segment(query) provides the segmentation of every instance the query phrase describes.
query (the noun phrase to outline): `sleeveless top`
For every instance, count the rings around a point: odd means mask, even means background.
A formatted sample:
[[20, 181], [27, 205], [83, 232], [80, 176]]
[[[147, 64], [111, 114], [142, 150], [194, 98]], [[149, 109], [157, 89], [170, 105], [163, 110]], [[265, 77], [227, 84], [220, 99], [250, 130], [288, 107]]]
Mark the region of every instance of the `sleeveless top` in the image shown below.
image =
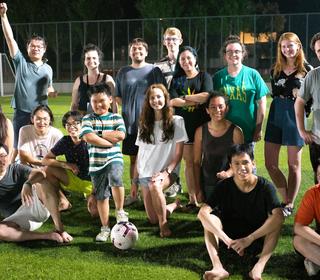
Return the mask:
[[78, 110], [87, 112], [88, 110], [88, 102], [90, 105], [90, 100], [89, 96], [88, 91], [90, 87], [91, 86], [95, 85], [102, 82], [102, 81], [106, 81], [106, 74], [103, 74], [102, 80], [90, 85], [88, 82], [88, 75], [87, 77], [87, 81], [85, 82], [84, 83], [83, 76], [78, 77], [80, 78], [80, 82], [78, 90], [79, 102]]
[[202, 127], [202, 149], [203, 157], [201, 166], [202, 176], [202, 183], [205, 194], [207, 193], [206, 189], [210, 186], [215, 186], [219, 180], [216, 176], [218, 172], [229, 169], [228, 158], [229, 150], [233, 144], [233, 132], [236, 126], [232, 123], [225, 134], [219, 137], [215, 137], [211, 135], [208, 129], [208, 123], [205, 123]]

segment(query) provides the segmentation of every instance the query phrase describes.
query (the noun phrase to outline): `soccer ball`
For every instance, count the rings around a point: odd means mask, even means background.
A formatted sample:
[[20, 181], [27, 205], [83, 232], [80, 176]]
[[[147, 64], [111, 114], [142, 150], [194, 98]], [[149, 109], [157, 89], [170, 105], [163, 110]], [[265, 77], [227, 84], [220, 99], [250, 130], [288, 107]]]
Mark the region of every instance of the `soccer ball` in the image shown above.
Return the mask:
[[111, 231], [111, 240], [114, 246], [119, 249], [124, 250], [126, 250], [132, 248], [135, 244], [138, 239], [138, 231], [134, 224], [130, 222], [120, 222], [113, 226], [113, 227]]

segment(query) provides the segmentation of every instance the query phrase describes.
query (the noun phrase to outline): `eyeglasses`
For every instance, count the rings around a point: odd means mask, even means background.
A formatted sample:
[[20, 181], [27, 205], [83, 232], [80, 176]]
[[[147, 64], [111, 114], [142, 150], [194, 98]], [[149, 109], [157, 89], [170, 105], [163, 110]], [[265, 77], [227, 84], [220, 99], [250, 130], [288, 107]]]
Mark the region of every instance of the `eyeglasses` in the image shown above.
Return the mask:
[[8, 155], [9, 154], [0, 154], [0, 158], [6, 158]]
[[232, 54], [238, 55], [242, 53], [244, 51], [240, 50], [227, 50], [226, 53], [228, 55], [234, 55]]
[[82, 123], [78, 122], [69, 123], [68, 122], [65, 124], [66, 128], [74, 127], [75, 128]]
[[168, 42], [171, 41], [176, 42], [180, 40], [179, 38], [173, 37], [167, 37], [163, 39]]
[[30, 45], [28, 46], [32, 49], [42, 49], [45, 47], [42, 45]]

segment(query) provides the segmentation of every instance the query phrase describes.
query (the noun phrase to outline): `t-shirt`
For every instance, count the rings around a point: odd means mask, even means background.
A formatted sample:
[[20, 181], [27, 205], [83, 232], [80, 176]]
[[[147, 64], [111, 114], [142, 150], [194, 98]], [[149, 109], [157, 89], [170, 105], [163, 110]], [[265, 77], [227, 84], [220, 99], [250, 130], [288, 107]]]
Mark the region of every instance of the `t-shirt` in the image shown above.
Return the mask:
[[[120, 114], [109, 113], [105, 115], [98, 115], [93, 113], [87, 115], [83, 117], [82, 122], [82, 126], [80, 134], [80, 137], [82, 137], [86, 134], [90, 133], [94, 133], [101, 137], [102, 137], [102, 131], [121, 131], [126, 133], [125, 125], [122, 118]], [[89, 174], [94, 176], [102, 172], [105, 167], [112, 162], [116, 162], [123, 163], [123, 155], [122, 155], [119, 141], [111, 147], [101, 147], [92, 145], [88, 143], [89, 155]]]
[[52, 84], [52, 78], [53, 74], [52, 69], [47, 63], [43, 63], [42, 65], [38, 66], [31, 61], [27, 61], [19, 50], [16, 55], [13, 57], [13, 61], [15, 69], [16, 78], [15, 81], [14, 96], [11, 102], [11, 106], [16, 109], [26, 112], [31, 112], [37, 106], [41, 104], [46, 105], [48, 104], [48, 89]]
[[243, 65], [242, 68], [236, 77], [230, 76], [226, 67], [216, 73], [213, 78], [214, 82], [214, 89], [222, 92], [229, 96], [229, 109], [226, 118], [241, 128], [244, 134], [245, 142], [249, 143], [253, 141], [253, 135], [256, 127], [257, 101], [269, 93], [269, 89], [260, 75], [255, 69]]
[[312, 133], [317, 136], [315, 140], [316, 144], [320, 145], [320, 93], [319, 95], [320, 87], [320, 67], [318, 67], [308, 72], [308, 73], [305, 78], [300, 89], [299, 93], [299, 97], [301, 97], [306, 103], [312, 96], [313, 100], [312, 110], [313, 112]]
[[[198, 75], [190, 79], [189, 80], [186, 76], [174, 77], [170, 88], [170, 98], [172, 99], [177, 98], [188, 95], [193, 95], [202, 92], [211, 92], [213, 88], [212, 80], [209, 74], [205, 72], [199, 72]], [[201, 104], [195, 106], [175, 107], [175, 114], [183, 117], [185, 121], [186, 130], [188, 135], [189, 141], [193, 142], [195, 130], [204, 123], [210, 120], [210, 118], [205, 109], [205, 104]]]
[[[179, 116], [173, 116], [174, 128], [174, 138], [166, 142], [162, 141], [163, 132], [162, 127], [162, 121], [156, 121], [154, 127], [154, 135], [153, 139], [154, 141], [152, 144], [146, 143], [137, 137], [136, 144], [139, 148], [137, 158], [137, 167], [139, 178], [150, 177], [157, 172], [164, 170], [169, 164], [172, 160], [175, 154], [176, 143], [182, 142], [186, 142], [188, 139], [185, 128], [183, 118]], [[176, 169], [174, 172], [177, 173]]]
[[247, 193], [241, 191], [235, 183], [233, 177], [231, 177], [219, 182], [207, 202], [208, 205], [217, 213], [221, 220], [225, 232], [232, 238], [237, 238], [246, 236], [262, 226], [274, 208], [280, 207], [280, 203], [277, 197], [275, 187], [264, 178], [258, 176], [258, 180], [254, 189]]
[[145, 97], [145, 93], [149, 86], [155, 83], [160, 83], [166, 86], [166, 82], [164, 78], [160, 69], [151, 64], [147, 64], [143, 67], [139, 68], [134, 68], [131, 66], [127, 66], [120, 69], [116, 77], [115, 96], [122, 98], [122, 115], [125, 123], [126, 129], [128, 134], [133, 135], [137, 134], [138, 126], [139, 119]]
[[77, 165], [79, 169], [77, 176], [83, 180], [90, 180], [89, 171], [89, 158], [87, 144], [83, 139], [79, 144], [75, 144], [72, 139], [69, 135], [62, 137], [55, 145], [51, 150], [51, 151], [55, 156], [64, 155], [68, 163], [72, 163]]
[[7, 217], [14, 213], [21, 205], [21, 198], [20, 194], [24, 183], [27, 179], [32, 169], [28, 166], [19, 164], [10, 164], [7, 169], [6, 173], [2, 179], [0, 179], [0, 216]]
[[318, 230], [320, 227], [320, 206], [319, 208], [320, 202], [320, 184], [317, 185], [309, 189], [304, 195], [301, 202], [295, 217], [295, 223], [298, 223], [303, 225], [306, 226], [310, 225], [315, 218]]
[[169, 89], [170, 87], [174, 72], [176, 63], [176, 61], [170, 61], [169, 57], [167, 56], [163, 58], [160, 61], [155, 63], [154, 65], [160, 68], [161, 71], [166, 80]]
[[18, 150], [24, 151], [30, 154], [35, 158], [39, 159], [39, 160], [43, 159], [46, 155], [51, 149], [63, 136], [62, 132], [58, 129], [51, 126], [48, 128], [48, 132], [46, 135], [42, 136], [37, 135], [35, 129], [33, 125], [26, 125], [21, 128], [19, 134]]

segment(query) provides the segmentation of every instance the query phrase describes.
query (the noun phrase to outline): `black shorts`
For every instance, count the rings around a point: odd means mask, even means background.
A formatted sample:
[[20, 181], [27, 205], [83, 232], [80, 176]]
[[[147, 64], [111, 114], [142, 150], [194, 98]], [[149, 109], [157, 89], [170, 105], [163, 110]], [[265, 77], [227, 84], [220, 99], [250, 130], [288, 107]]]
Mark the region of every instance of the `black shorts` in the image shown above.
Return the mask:
[[131, 135], [133, 134], [127, 134], [125, 139], [123, 140], [122, 147], [122, 153], [125, 155], [137, 155], [138, 153], [138, 146], [135, 145], [136, 140], [137, 136], [137, 134]]

